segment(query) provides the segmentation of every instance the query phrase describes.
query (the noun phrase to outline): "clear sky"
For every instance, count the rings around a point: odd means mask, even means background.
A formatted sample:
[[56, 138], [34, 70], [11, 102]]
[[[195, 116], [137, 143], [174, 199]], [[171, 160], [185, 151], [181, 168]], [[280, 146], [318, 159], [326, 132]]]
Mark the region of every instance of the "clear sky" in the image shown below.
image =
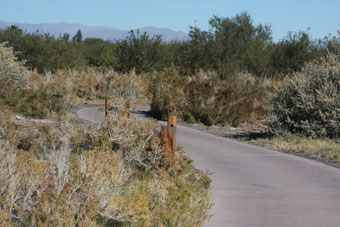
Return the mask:
[[239, 0], [235, 1], [227, 0], [124, 0], [117, 1], [111, 0], [5, 0], [0, 0], [0, 20], [21, 23], [56, 23], [60, 22], [75, 23], [79, 23], [92, 26], [108, 26], [126, 30], [148, 26], [163, 27], [178, 31], [189, 32], [189, 25], [196, 25], [203, 29], [208, 29], [208, 20], [214, 15], [225, 17], [232, 17], [243, 11], [247, 11], [253, 19], [255, 24], [270, 24], [272, 28], [274, 41], [277, 41], [286, 35], [288, 31], [304, 31], [310, 28], [310, 33], [313, 38], [322, 38], [330, 34], [335, 36], [337, 29], [340, 29], [340, 0]]

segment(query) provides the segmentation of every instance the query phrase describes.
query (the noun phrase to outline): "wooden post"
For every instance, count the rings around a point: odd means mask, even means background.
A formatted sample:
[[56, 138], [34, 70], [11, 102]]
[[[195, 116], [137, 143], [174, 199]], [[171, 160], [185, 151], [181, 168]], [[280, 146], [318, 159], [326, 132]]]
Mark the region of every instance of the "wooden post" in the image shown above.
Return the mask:
[[176, 127], [177, 123], [176, 119], [176, 115], [173, 114], [169, 114], [168, 117], [168, 136], [171, 149], [173, 152], [176, 148]]
[[168, 132], [168, 127], [164, 126], [161, 126], [161, 133], [160, 131], [161, 137], [161, 141], [163, 145], [164, 151], [165, 153], [168, 152], [169, 145]]
[[107, 108], [112, 107], [113, 100], [110, 98], [107, 99], [107, 105], [109, 107]]
[[172, 127], [165, 126], [161, 126], [161, 139], [163, 147], [163, 155], [166, 165], [171, 165], [174, 161], [174, 153], [172, 147], [171, 139], [173, 134], [172, 133]]
[[169, 127], [168, 125], [167, 129], [168, 133], [167, 132], [169, 142], [169, 146], [172, 152], [173, 151], [176, 149], [176, 127]]
[[105, 98], [105, 117], [107, 117], [108, 111], [112, 105], [112, 99], [108, 98]]
[[168, 121], [167, 126], [161, 126], [160, 137], [161, 135], [161, 140], [163, 147], [164, 151], [163, 149], [164, 154], [163, 154], [165, 159], [169, 164], [173, 163], [174, 159], [174, 152], [176, 148], [176, 115], [169, 115], [168, 117]]
[[125, 104], [125, 108], [127, 111], [127, 117], [129, 120], [130, 116], [130, 108], [131, 106], [129, 98], [128, 100], [126, 100]]
[[176, 119], [176, 115], [172, 114], [169, 114], [168, 117], [168, 126], [172, 127], [176, 127], [176, 123], [177, 123]]
[[168, 130], [167, 132], [167, 127], [165, 126], [161, 126], [161, 140], [162, 142], [166, 142], [168, 136], [167, 134]]

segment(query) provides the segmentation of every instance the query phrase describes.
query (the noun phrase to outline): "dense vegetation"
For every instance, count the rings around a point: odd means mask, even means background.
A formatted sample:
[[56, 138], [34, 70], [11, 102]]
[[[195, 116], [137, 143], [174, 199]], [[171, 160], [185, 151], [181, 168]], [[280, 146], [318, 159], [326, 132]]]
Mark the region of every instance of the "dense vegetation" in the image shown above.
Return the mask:
[[[105, 71], [88, 70], [79, 72], [73, 71], [42, 75], [28, 71], [14, 56], [11, 48], [1, 44], [0, 49], [0, 172], [0, 226], [180, 226], [198, 226], [208, 217], [207, 212], [211, 205], [208, 193], [210, 179], [207, 174], [192, 167], [191, 160], [183, 154], [183, 150], [179, 148], [169, 157], [169, 153], [164, 153], [158, 134], [155, 130], [155, 122], [150, 121], [146, 124], [136, 119], [131, 121], [126, 118], [124, 111], [111, 112], [102, 125], [91, 125], [80, 123], [71, 114], [66, 112], [65, 108], [78, 100], [89, 100], [105, 96], [112, 92], [109, 88], [114, 89], [116, 98], [129, 98], [136, 101], [143, 99], [143, 85], [134, 73], [121, 75], [111, 70]], [[51, 118], [46, 120], [27, 118], [23, 116], [38, 118]]]
[[[163, 118], [170, 112], [175, 112], [186, 122], [200, 122], [206, 124], [231, 124], [235, 125], [246, 122], [252, 122], [265, 114], [265, 106], [270, 102], [268, 91], [270, 83], [268, 78], [278, 84], [284, 76], [301, 70], [305, 63], [318, 59], [326, 53], [326, 48], [330, 44], [329, 40], [320, 41], [312, 40], [307, 32], [291, 32], [279, 42], [274, 43], [271, 36], [271, 28], [267, 25], [254, 25], [250, 15], [244, 12], [231, 18], [213, 17], [209, 22], [210, 27], [208, 31], [202, 30], [195, 26], [190, 28], [189, 40], [180, 42], [174, 41], [169, 43], [163, 42], [161, 37], [150, 37], [146, 34], [131, 32], [129, 38], [112, 42], [91, 38], [83, 39], [80, 29], [73, 38], [66, 34], [56, 38], [48, 34], [28, 34], [22, 31], [17, 26], [12, 26], [0, 32], [0, 42], [6, 41], [15, 51], [19, 60], [25, 60], [25, 65], [30, 69], [40, 73], [55, 73], [62, 68], [64, 72], [71, 71], [87, 71], [89, 67], [95, 67], [101, 71], [112, 70], [119, 73], [128, 73], [132, 71], [144, 79], [146, 85], [152, 97], [152, 114], [158, 118]], [[177, 94], [169, 94], [175, 90]], [[176, 110], [170, 106], [176, 105]], [[182, 97], [177, 100], [176, 95]], [[89, 78], [92, 84], [94, 79]], [[46, 93], [40, 96], [47, 97]], [[102, 87], [98, 85], [95, 89]]]
[[253, 122], [266, 113], [265, 105], [269, 103], [269, 91], [270, 85], [268, 80], [257, 78], [250, 74], [240, 74], [233, 80], [221, 80], [217, 73], [206, 73], [201, 71], [190, 77], [181, 77], [178, 72], [168, 71], [156, 76], [152, 79], [153, 83], [150, 87], [150, 92], [152, 95], [151, 114], [156, 117], [165, 120], [168, 113], [175, 113], [183, 120], [190, 123], [200, 122], [206, 125], [226, 124], [230, 124], [235, 126], [241, 123], [248, 123]]
[[[66, 111], [71, 105], [111, 97], [120, 100], [128, 98], [134, 102], [151, 101], [151, 112], [155, 117], [164, 119], [170, 113], [175, 113], [186, 122], [199, 122], [207, 125], [224, 124], [238, 125], [269, 117], [268, 125], [271, 133], [275, 135], [297, 134], [305, 136], [340, 139], [340, 48], [338, 40], [312, 41], [307, 32], [291, 32], [277, 43], [272, 42], [270, 26], [254, 25], [248, 13], [242, 13], [232, 18], [212, 17], [208, 32], [195, 27], [191, 27], [188, 41], [164, 43], [161, 38], [132, 32], [127, 39], [111, 42], [95, 39], [83, 39], [80, 31], [72, 38], [67, 34], [57, 38], [47, 34], [27, 34], [14, 25], [0, 32], [0, 225], [9, 226], [70, 226], [198, 226], [207, 218], [207, 212], [211, 204], [208, 194], [210, 179], [206, 174], [193, 168], [190, 161], [179, 147], [171, 160], [164, 153], [153, 122], [143, 124], [137, 121], [127, 121], [122, 112], [112, 113], [101, 126], [81, 124]], [[338, 160], [338, 144], [331, 143], [331, 147], [337, 147], [335, 152], [322, 155]], [[53, 120], [35, 120], [46, 118]]]
[[[13, 53], [12, 48], [7, 48], [4, 43], [0, 43], [0, 105], [5, 106], [13, 111], [19, 112], [30, 117], [42, 118], [46, 117], [49, 112], [55, 112], [62, 113], [65, 109], [65, 90], [55, 82], [47, 81], [39, 75], [32, 76], [32, 73], [24, 67], [24, 63], [16, 58]], [[37, 76], [40, 78], [39, 82], [34, 84], [29, 81], [31, 79], [37, 78]]]
[[175, 226], [179, 225], [192, 226], [199, 225], [207, 216], [207, 211], [211, 204], [208, 196], [209, 178], [203, 173], [193, 168], [190, 160], [183, 155], [179, 149], [170, 163], [164, 158], [158, 135], [153, 133], [155, 125], [151, 122], [146, 125], [137, 121], [129, 122], [124, 117], [110, 116], [110, 120], [102, 126], [83, 126], [71, 124], [67, 119], [59, 120], [55, 126], [53, 122], [42, 123], [14, 120], [10, 113], [5, 110], [0, 110], [0, 117], [0, 226], [96, 226], [112, 226], [116, 225], [137, 226]]
[[328, 40], [322, 43], [312, 40], [307, 32], [291, 32], [277, 44], [272, 41], [270, 25], [255, 25], [248, 13], [242, 13], [231, 18], [214, 17], [209, 21], [210, 27], [208, 31], [204, 31], [196, 27], [191, 27], [189, 34], [190, 40], [180, 42], [174, 41], [169, 43], [163, 42], [161, 37], [150, 37], [146, 34], [131, 32], [127, 39], [112, 42], [91, 38], [83, 39], [80, 30], [72, 39], [67, 33], [57, 38], [47, 34], [27, 34], [14, 25], [0, 32], [0, 42], [8, 42], [14, 49], [20, 60], [26, 60], [26, 66], [39, 72], [55, 72], [59, 69], [79, 69], [87, 66], [108, 67], [118, 72], [128, 72], [132, 69], [136, 70], [137, 74], [144, 72], [161, 71], [170, 67], [175, 67], [181, 74], [191, 75], [196, 73], [200, 70], [216, 72], [222, 80], [231, 78], [241, 72], [246, 71], [256, 76], [266, 77], [272, 77], [278, 74], [286, 74], [293, 71], [300, 70], [304, 63], [319, 57], [323, 51], [322, 47], [328, 44]]
[[301, 71], [286, 79], [273, 98], [273, 105], [270, 109], [270, 114], [271, 118], [269, 124], [272, 133], [280, 135], [287, 133], [299, 134], [316, 138], [323, 138], [340, 139], [340, 48], [339, 42], [335, 39], [332, 44], [332, 48], [334, 49], [334, 53], [329, 53], [320, 60], [309, 63], [304, 66]]

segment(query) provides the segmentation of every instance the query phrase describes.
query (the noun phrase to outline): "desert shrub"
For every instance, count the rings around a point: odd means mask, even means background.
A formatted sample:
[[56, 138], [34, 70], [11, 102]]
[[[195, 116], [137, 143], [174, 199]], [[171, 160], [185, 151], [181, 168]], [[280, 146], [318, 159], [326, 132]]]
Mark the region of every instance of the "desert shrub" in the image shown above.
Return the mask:
[[5, 47], [3, 42], [0, 46], [0, 104], [7, 106], [14, 111], [29, 117], [38, 118], [45, 118], [52, 112], [60, 113], [64, 111], [67, 100], [65, 99], [66, 91], [64, 88], [64, 83], [57, 79], [50, 80], [49, 78], [36, 74], [35, 75], [23, 66], [24, 62], [17, 61], [17, 58], [14, 56], [12, 48]]
[[278, 89], [277, 93], [273, 98], [273, 106], [269, 109], [271, 117], [268, 123], [271, 133], [278, 135], [289, 133], [300, 134], [307, 136], [325, 138], [340, 138], [340, 65], [339, 56], [330, 54], [318, 62], [307, 64], [300, 73], [296, 73], [290, 78], [286, 78], [282, 86]]
[[340, 30], [338, 30], [338, 32], [339, 36], [337, 37], [333, 37], [333, 39], [329, 41], [328, 46], [329, 51], [335, 55], [338, 59], [339, 61], [340, 59]]
[[168, 113], [174, 112], [176, 113], [183, 108], [186, 104], [187, 98], [184, 92], [185, 88], [189, 82], [187, 77], [180, 77], [177, 72], [172, 70], [169, 70], [159, 74], [153, 74], [145, 76], [145, 81], [149, 82], [148, 90], [151, 95], [151, 115], [158, 119], [166, 120]]
[[44, 84], [40, 84], [37, 88], [21, 89], [12, 85], [11, 83], [4, 83], [0, 84], [0, 104], [5, 105], [13, 111], [21, 114], [28, 117], [37, 118], [45, 118], [51, 115], [52, 113], [63, 114], [65, 110], [67, 104], [66, 93], [65, 88], [60, 84], [53, 82]]
[[257, 120], [262, 117], [266, 113], [265, 106], [268, 102], [268, 86], [266, 80], [257, 79], [249, 74], [240, 74], [237, 79], [231, 80], [222, 80], [214, 73], [206, 73], [202, 71], [191, 77], [180, 76], [175, 72], [169, 72], [158, 75], [152, 78], [153, 84], [151, 84], [152, 95], [151, 114], [157, 118], [165, 120], [168, 113], [175, 113], [183, 120], [190, 123], [199, 122], [207, 125], [222, 124], [229, 124], [236, 125]]
[[129, 99], [132, 101], [138, 101], [144, 99], [145, 93], [145, 84], [140, 75], [136, 75], [134, 71], [124, 74], [119, 73], [111, 69], [95, 68], [87, 68], [86, 70], [78, 71], [67, 71], [59, 70], [57, 74], [48, 74], [52, 80], [58, 80], [66, 89], [66, 95], [68, 95], [68, 103], [76, 103], [93, 100], [102, 99], [108, 97], [116, 99]]
[[181, 149], [177, 149], [171, 167], [165, 164], [159, 137], [155, 131], [155, 124], [151, 122], [144, 124], [139, 121], [128, 121], [122, 113], [113, 113], [103, 125], [77, 125], [71, 124], [68, 118], [62, 118], [57, 122], [51, 121], [47, 122], [26, 119], [14, 120], [10, 112], [1, 108], [0, 116], [0, 225], [9, 226], [13, 225], [22, 226], [168, 226], [199, 226], [207, 216], [207, 212], [211, 204], [208, 194], [210, 179], [206, 174], [192, 167], [191, 160], [184, 156]]
[[38, 118], [45, 118], [55, 114], [63, 114], [68, 106], [77, 103], [83, 103], [93, 100], [102, 99], [108, 97], [118, 100], [129, 99], [133, 102], [145, 102], [146, 85], [141, 76], [132, 71], [126, 74], [121, 74], [112, 70], [108, 70], [95, 68], [87, 68], [86, 70], [80, 71], [70, 71], [60, 70], [56, 73], [37, 74], [32, 72], [26, 71], [30, 76], [25, 77], [27, 88], [18, 87], [8, 80], [3, 80], [0, 85], [0, 104], [9, 106], [13, 111], [29, 117]]
[[27, 83], [29, 72], [24, 66], [24, 62], [20, 61], [18, 61], [16, 56], [14, 55], [13, 50], [11, 47], [6, 47], [6, 43], [0, 43], [0, 83], [4, 83], [7, 82], [11, 84], [16, 87], [23, 89], [23, 88], [27, 88], [28, 84]]

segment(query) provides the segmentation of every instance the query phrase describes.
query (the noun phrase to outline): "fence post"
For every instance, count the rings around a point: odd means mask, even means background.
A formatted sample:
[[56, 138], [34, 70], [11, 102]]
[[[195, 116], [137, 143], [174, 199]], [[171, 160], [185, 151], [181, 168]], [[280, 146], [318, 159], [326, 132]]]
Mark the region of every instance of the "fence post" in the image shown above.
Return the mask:
[[161, 130], [160, 134], [161, 136], [161, 140], [163, 147], [164, 151], [163, 151], [165, 156], [167, 156], [169, 151], [169, 146], [168, 131], [168, 127], [166, 126], [161, 126]]
[[110, 98], [105, 98], [105, 119], [107, 116], [108, 112], [112, 106], [112, 104], [113, 100]]
[[167, 128], [166, 126], [161, 126], [161, 140], [162, 142], [166, 142], [168, 136], [167, 131], [168, 133]]
[[176, 148], [176, 128], [177, 124], [176, 115], [172, 114], [169, 114], [168, 117], [168, 135], [170, 146], [172, 151], [174, 151]]
[[177, 123], [176, 119], [176, 115], [174, 114], [169, 114], [168, 117], [168, 126], [172, 127], [176, 127], [176, 123]]
[[127, 117], [129, 120], [130, 116], [130, 108], [131, 104], [130, 103], [130, 99], [126, 100], [125, 104], [125, 108], [127, 111]]
[[112, 105], [112, 99], [108, 98], [105, 98], [105, 117], [107, 117], [108, 111], [109, 109]]

